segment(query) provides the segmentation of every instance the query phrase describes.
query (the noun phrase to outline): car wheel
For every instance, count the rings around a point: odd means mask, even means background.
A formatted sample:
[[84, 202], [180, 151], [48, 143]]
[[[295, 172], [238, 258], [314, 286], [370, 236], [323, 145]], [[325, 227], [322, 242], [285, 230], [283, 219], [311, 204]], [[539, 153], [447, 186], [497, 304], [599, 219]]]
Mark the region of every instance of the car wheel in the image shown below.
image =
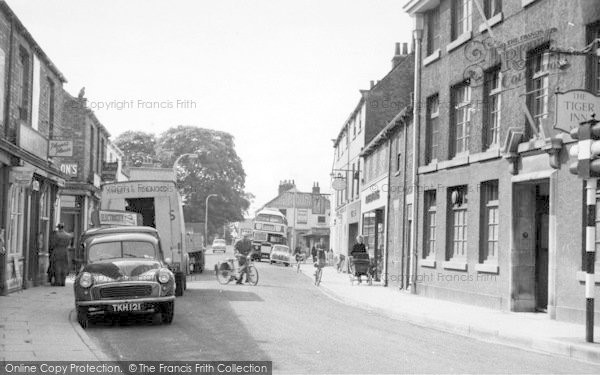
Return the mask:
[[289, 266], [289, 263], [284, 263], [284, 266], [287, 267]]
[[162, 321], [165, 324], [171, 324], [173, 320], [174, 312], [174, 302], [165, 302], [167, 303], [163, 303], [161, 307]]
[[76, 307], [77, 313], [77, 318], [78, 322], [83, 329], [84, 329], [88, 328], [89, 322], [88, 312], [88, 308], [83, 306], [78, 306]]
[[184, 276], [182, 272], [181, 273], [180, 271], [175, 273], [175, 281], [176, 285], [175, 294], [177, 296], [183, 296], [184, 289], [183, 280]]

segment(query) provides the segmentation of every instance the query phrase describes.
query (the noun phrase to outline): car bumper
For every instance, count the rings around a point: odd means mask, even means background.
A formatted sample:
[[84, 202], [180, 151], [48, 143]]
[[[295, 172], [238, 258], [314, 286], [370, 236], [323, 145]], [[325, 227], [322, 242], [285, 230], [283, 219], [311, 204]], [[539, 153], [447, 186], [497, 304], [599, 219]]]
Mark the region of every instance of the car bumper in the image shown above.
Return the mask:
[[76, 306], [106, 306], [115, 304], [130, 303], [158, 303], [174, 301], [177, 298], [174, 296], [165, 296], [161, 297], [123, 299], [102, 300], [82, 301], [75, 301]]

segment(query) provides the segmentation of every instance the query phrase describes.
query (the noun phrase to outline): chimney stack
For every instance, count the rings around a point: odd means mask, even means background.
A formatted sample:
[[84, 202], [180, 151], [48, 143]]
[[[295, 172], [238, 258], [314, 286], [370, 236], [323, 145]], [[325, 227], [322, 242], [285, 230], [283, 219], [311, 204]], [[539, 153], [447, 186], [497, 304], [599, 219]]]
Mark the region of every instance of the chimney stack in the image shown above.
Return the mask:
[[294, 186], [294, 185], [293, 181], [289, 180], [284, 180], [280, 182], [278, 190], [278, 194], [280, 195], [285, 192], [293, 188]]
[[402, 43], [402, 50], [400, 44], [401, 43], [396, 43], [395, 46], [395, 53], [392, 59], [392, 69], [393, 69], [401, 62], [405, 59], [408, 54], [408, 43]]
[[370, 88], [372, 89], [373, 88], [375, 84], [373, 80], [371, 80], [370, 83]]
[[312, 190], [312, 194], [319, 195], [320, 193], [320, 188], [318, 182], [315, 182], [313, 185]]

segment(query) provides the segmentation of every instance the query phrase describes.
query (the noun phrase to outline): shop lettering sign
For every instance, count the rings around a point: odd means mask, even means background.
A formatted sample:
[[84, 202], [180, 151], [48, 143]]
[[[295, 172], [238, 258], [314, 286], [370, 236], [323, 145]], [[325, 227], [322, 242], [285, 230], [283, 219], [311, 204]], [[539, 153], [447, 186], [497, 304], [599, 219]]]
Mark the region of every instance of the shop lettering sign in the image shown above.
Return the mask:
[[60, 166], [60, 171], [66, 175], [70, 177], [76, 177], [78, 174], [78, 164], [76, 163], [61, 163]]
[[49, 157], [73, 157], [73, 141], [67, 140], [69, 141], [61, 140], [49, 140]]

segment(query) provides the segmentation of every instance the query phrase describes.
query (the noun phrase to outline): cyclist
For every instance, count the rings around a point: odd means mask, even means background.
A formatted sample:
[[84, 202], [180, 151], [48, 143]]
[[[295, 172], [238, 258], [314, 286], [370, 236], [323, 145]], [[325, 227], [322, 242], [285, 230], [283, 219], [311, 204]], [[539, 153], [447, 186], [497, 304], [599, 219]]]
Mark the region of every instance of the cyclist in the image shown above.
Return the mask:
[[248, 278], [247, 269], [248, 258], [253, 252], [252, 244], [249, 233], [245, 233], [242, 240], [238, 241], [234, 246], [235, 254], [238, 260], [239, 264], [239, 275], [236, 284], [242, 284], [244, 274], [246, 274], [246, 282], [248, 282]]
[[316, 268], [315, 273], [315, 277], [317, 274], [318, 270], [324, 268], [326, 265], [326, 257], [327, 257], [325, 249], [324, 242], [323, 238], [321, 238], [319, 242], [314, 247], [316, 250], [316, 257], [315, 266]]

